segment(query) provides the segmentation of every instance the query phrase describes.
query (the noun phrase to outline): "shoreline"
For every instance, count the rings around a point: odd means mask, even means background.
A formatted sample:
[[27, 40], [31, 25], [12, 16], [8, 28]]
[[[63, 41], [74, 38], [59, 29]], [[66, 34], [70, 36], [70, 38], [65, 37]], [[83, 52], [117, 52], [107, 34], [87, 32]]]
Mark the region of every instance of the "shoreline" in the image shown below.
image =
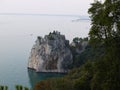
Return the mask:
[[68, 74], [68, 72], [59, 72], [47, 71], [37, 71], [33, 68], [27, 67], [28, 70], [32, 70], [36, 72], [37, 73], [45, 73], [48, 74], [46, 73], [57, 74]]

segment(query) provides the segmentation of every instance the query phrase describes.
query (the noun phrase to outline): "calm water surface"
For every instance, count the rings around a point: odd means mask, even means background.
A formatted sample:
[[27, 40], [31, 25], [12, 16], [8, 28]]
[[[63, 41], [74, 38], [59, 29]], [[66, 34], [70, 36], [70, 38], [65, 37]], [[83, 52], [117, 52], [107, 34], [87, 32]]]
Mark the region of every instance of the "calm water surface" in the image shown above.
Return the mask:
[[84, 37], [88, 34], [90, 26], [90, 21], [88, 20], [81, 20], [76, 22], [72, 22], [72, 20], [75, 20], [79, 18], [77, 17], [67, 17], [53, 16], [39, 16], [21, 15], [23, 16], [17, 15], [0, 15], [0, 85], [7, 85], [9, 86], [9, 90], [12, 90], [16, 84], [19, 84], [25, 86], [32, 87], [36, 82], [49, 77], [58, 77], [62, 75], [46, 73], [36, 73], [32, 70], [28, 70], [27, 67], [28, 59], [31, 48], [35, 41], [37, 36], [43, 36], [51, 31], [56, 30], [60, 31], [61, 33], [66, 35], [66, 38], [70, 40], [71, 41], [73, 37]]

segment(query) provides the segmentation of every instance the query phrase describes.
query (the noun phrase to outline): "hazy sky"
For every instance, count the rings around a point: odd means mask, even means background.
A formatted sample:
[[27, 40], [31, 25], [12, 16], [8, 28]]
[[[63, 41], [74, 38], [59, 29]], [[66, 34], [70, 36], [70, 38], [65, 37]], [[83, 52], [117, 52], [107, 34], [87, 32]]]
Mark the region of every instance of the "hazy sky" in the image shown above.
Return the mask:
[[87, 15], [87, 11], [90, 6], [90, 2], [91, 3], [95, 0], [0, 0], [0, 13], [27, 13], [42, 14], [68, 14], [72, 15], [70, 14], [81, 15]]

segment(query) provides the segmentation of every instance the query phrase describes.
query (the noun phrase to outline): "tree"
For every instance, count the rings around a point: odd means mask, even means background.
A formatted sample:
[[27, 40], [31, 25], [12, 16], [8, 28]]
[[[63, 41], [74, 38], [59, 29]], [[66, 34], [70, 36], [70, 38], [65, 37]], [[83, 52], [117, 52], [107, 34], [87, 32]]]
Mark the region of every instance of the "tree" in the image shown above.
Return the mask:
[[[96, 65], [97, 68], [92, 80], [92, 90], [118, 90], [120, 87], [120, 65], [119, 67], [120, 61], [120, 27], [120, 0], [105, 0], [104, 4], [99, 1], [97, 1], [91, 5], [93, 6], [88, 10], [89, 14], [91, 14], [92, 25], [91, 29], [89, 33], [91, 43], [95, 44], [96, 45], [103, 44], [105, 47], [105, 55], [101, 64], [101, 61], [99, 61]], [[102, 73], [101, 70], [104, 70]], [[102, 68], [103, 67], [105, 68]]]
[[120, 5], [119, 7], [120, 3], [120, 0], [105, 0], [105, 2], [103, 3], [99, 2], [101, 1], [96, 1], [96, 2], [91, 4], [92, 6], [88, 11], [89, 14], [91, 14], [90, 18], [91, 16], [92, 25], [91, 29], [89, 33], [91, 41], [93, 42], [97, 42], [101, 41], [102, 42], [106, 45], [110, 45], [111, 44], [110, 41], [114, 39], [112, 38], [119, 37], [120, 37]]
[[73, 40], [73, 41], [75, 44], [79, 44], [80, 40], [80, 38], [79, 37], [75, 37]]

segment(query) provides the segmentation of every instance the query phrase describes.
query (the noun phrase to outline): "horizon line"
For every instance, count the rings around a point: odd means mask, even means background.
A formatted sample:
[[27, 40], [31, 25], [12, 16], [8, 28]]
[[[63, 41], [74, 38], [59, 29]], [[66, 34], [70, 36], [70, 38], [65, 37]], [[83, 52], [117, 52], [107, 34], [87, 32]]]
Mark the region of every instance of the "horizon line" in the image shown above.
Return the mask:
[[76, 17], [80, 17], [84, 16], [85, 17], [90, 17], [86, 15], [78, 15], [66, 14], [40, 14], [28, 13], [0, 13], [0, 15], [26, 15], [39, 16], [63, 16]]

